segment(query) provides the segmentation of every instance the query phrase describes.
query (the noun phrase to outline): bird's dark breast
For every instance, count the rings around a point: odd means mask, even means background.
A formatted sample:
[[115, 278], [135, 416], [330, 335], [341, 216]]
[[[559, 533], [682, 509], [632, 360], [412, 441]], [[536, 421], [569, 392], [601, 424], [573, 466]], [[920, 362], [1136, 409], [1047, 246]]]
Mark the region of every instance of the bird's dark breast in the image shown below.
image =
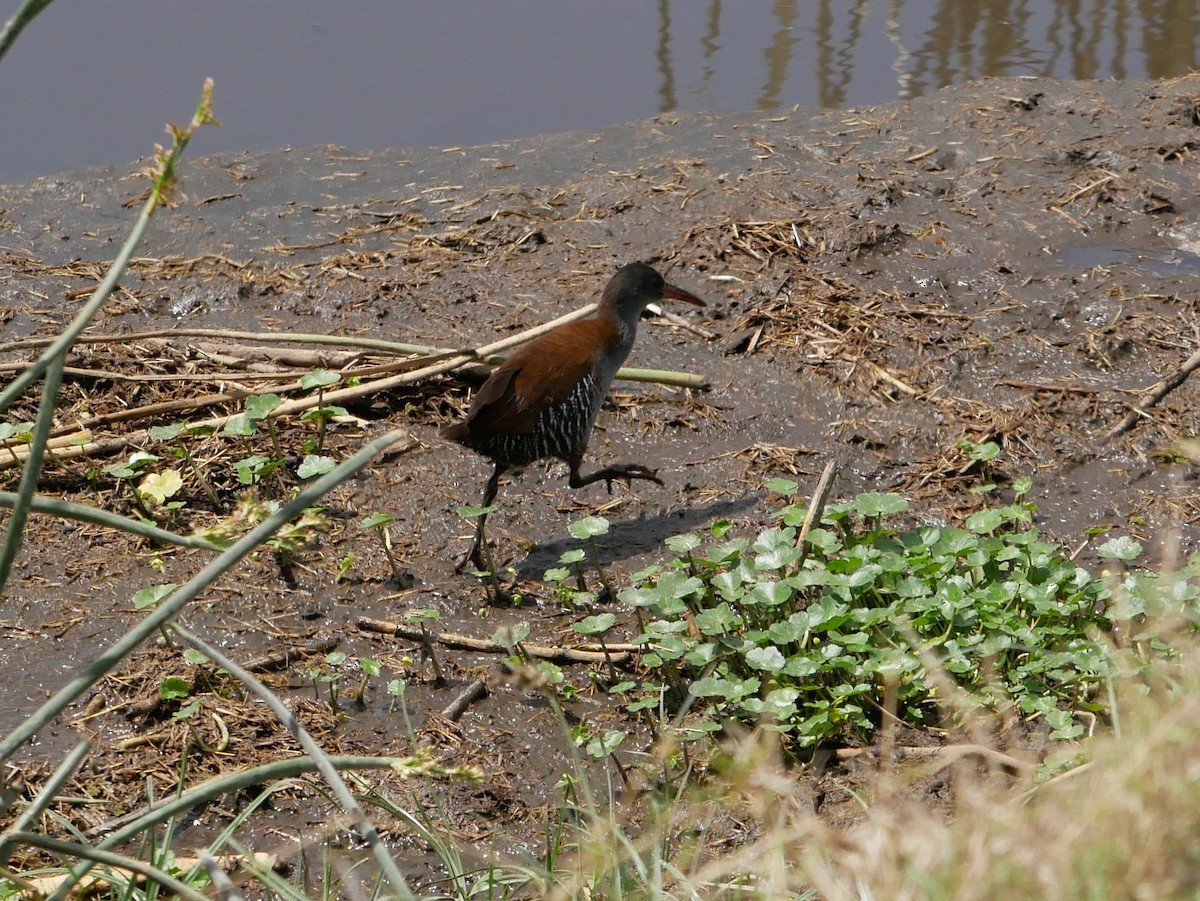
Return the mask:
[[597, 387], [594, 378], [589, 375], [581, 379], [566, 400], [561, 403], [547, 408], [540, 413], [532, 430], [528, 432], [494, 434], [483, 436], [470, 433], [470, 422], [457, 433], [452, 434], [447, 429], [446, 436], [489, 457], [494, 461], [512, 466], [522, 466], [543, 458], [554, 457], [568, 460], [580, 457], [586, 448], [599, 403], [603, 398], [596, 399]]

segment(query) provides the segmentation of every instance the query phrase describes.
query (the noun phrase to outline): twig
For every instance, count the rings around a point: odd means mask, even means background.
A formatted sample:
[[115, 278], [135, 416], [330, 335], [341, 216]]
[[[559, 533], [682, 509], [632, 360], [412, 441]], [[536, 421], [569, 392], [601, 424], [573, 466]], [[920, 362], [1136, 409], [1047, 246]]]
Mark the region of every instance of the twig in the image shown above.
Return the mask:
[[1068, 385], [1060, 385], [1028, 381], [1012, 378], [1002, 378], [997, 383], [1024, 390], [1092, 395], [1100, 393], [1105, 389], [1082, 386]]
[[482, 679], [476, 679], [448, 705], [439, 714], [444, 718], [451, 721], [457, 721], [473, 702], [484, 697], [488, 694], [486, 685]]
[[[355, 386], [291, 400], [272, 411], [270, 418], [275, 419], [296, 414], [323, 404], [337, 404], [362, 398], [444, 374], [458, 368], [491, 359], [500, 352], [530, 340], [560, 325], [582, 317], [595, 310], [595, 304], [590, 304], [565, 316], [477, 349], [460, 351], [440, 351], [420, 359], [403, 361], [398, 365], [406, 371], [385, 378], [368, 381]], [[79, 443], [81, 426], [56, 429], [53, 434], [57, 437], [47, 445], [58, 459], [71, 459], [82, 456], [98, 457], [113, 453], [146, 440], [150, 436], [147, 429], [105, 441]], [[206, 407], [247, 397], [251, 392], [241, 390], [235, 393], [208, 395], [201, 399], [153, 405], [90, 420], [81, 428], [85, 434], [102, 423]], [[632, 370], [633, 380], [654, 382], [697, 388], [707, 384], [701, 376], [657, 370]], [[0, 445], [11, 450], [10, 456], [0, 459], [0, 471], [22, 464], [27, 452], [26, 445]], [[238, 414], [230, 414], [190, 424], [195, 428], [208, 427], [219, 428]], [[298, 381], [274, 387], [278, 394], [302, 389]], [[228, 336], [255, 335], [261, 340], [263, 336], [256, 333], [226, 332]], [[162, 336], [171, 332], [140, 333], [142, 338]], [[135, 340], [135, 336], [122, 336], [124, 341]], [[623, 370], [617, 377], [628, 377]], [[287, 336], [292, 338], [325, 336]], [[368, 339], [347, 339], [361, 342]]]
[[903, 393], [909, 396], [916, 396], [919, 391], [901, 380], [893, 374], [883, 367], [869, 360], [863, 360], [879, 378], [888, 383]]
[[796, 540], [795, 546], [801, 550], [801, 555], [796, 562], [795, 567], [799, 568], [803, 563], [806, 553], [805, 540], [814, 524], [820, 521], [837, 473], [837, 467], [834, 461], [829, 461], [826, 465], [819, 480], [809, 504], [806, 516]]
[[[117, 334], [83, 334], [76, 339], [75, 344], [119, 344], [152, 339], [169, 339], [185, 337], [208, 338], [230, 340], [246, 340], [325, 345], [375, 350], [401, 355], [441, 353], [445, 350], [422, 345], [402, 343], [356, 336], [340, 336], [304, 333], [280, 333], [198, 328], [172, 328]], [[54, 338], [24, 338], [0, 344], [0, 352], [46, 346], [53, 342]]]
[[1115, 180], [1116, 176], [1111, 174], [1096, 180], [1080, 188], [1063, 198], [1049, 205], [1048, 209], [1055, 209], [1059, 207], [1066, 206], [1072, 203], [1086, 194]]
[[1184, 382], [1193, 371], [1200, 367], [1200, 351], [1197, 351], [1176, 371], [1156, 384], [1153, 388], [1142, 400], [1140, 404], [1131, 410], [1121, 422], [1107, 433], [1101, 440], [1101, 444], [1105, 444], [1129, 430], [1141, 419], [1148, 416], [1148, 410], [1159, 402], [1169, 393]]
[[[574, 647], [542, 646], [522, 643], [521, 647], [529, 656], [558, 663], [603, 663], [607, 658], [603, 650], [596, 651]], [[428, 638], [444, 647], [485, 653], [509, 653], [508, 647], [488, 639], [480, 639], [453, 633], [430, 633]], [[360, 616], [356, 622], [359, 628], [365, 631], [402, 637], [420, 643], [424, 638], [419, 627]], [[607, 644], [612, 660], [617, 663], [627, 662], [633, 653], [641, 653], [643, 646], [627, 644]]]
[[243, 665], [246, 670], [253, 673], [274, 671], [283, 669], [298, 658], [327, 653], [336, 648], [340, 641], [337, 637], [330, 636], [322, 639], [318, 639], [302, 647], [292, 647], [259, 656], [246, 661]]
[[670, 324], [690, 332], [705, 340], [710, 341], [715, 340], [718, 336], [714, 333], [672, 312], [662, 309], [658, 309], [658, 317]]

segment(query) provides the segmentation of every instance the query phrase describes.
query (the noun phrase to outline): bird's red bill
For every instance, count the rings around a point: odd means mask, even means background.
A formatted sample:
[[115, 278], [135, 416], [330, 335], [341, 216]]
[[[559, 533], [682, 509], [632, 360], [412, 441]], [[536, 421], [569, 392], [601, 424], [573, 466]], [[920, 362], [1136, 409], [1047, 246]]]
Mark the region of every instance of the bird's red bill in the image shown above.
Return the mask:
[[704, 302], [690, 293], [669, 283], [664, 285], [663, 294], [663, 298], [685, 302], [694, 305], [702, 307], [707, 306]]

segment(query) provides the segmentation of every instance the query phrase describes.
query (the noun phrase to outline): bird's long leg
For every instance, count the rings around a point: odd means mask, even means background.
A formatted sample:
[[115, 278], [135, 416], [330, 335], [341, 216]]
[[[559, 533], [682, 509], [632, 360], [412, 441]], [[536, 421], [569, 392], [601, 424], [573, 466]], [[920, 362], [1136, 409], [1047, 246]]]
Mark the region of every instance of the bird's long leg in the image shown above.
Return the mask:
[[[490, 562], [487, 558], [484, 529], [487, 513], [478, 516], [474, 540], [471, 548], [467, 555], [461, 559], [455, 567], [455, 573], [461, 572], [468, 562], [472, 563], [477, 569], [491, 571]], [[499, 480], [508, 467], [497, 463], [490, 478], [486, 484], [481, 503], [481, 507], [488, 508], [497, 496]]]
[[611, 494], [613, 480], [621, 480], [629, 484], [635, 479], [648, 480], [660, 485], [664, 484], [657, 476], [656, 471], [640, 464], [632, 463], [613, 464], [586, 476], [580, 474], [581, 459], [567, 461], [570, 467], [569, 484], [570, 488], [579, 488], [602, 480]]

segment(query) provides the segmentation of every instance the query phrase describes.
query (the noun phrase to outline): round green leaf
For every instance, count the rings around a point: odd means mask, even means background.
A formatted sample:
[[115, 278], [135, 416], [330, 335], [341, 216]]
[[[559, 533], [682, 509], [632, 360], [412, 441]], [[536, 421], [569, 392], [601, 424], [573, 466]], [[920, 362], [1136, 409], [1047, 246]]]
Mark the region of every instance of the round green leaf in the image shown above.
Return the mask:
[[581, 540], [589, 539], [606, 534], [609, 530], [609, 523], [607, 519], [597, 516], [588, 516], [576, 522], [569, 524], [568, 531], [574, 537]]
[[616, 615], [607, 612], [587, 617], [573, 625], [573, 630], [582, 635], [593, 635], [602, 634], [612, 627], [616, 622]]

